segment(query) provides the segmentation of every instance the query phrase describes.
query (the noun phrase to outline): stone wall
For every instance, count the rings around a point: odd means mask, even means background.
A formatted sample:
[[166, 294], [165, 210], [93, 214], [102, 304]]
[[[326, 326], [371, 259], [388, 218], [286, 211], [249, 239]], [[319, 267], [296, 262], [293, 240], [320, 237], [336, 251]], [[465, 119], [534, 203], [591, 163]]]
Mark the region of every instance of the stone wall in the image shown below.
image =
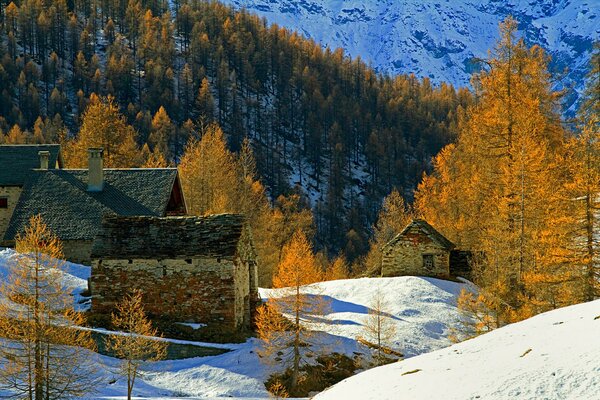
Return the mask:
[[71, 262], [81, 264], [90, 265], [90, 257], [93, 241], [91, 240], [62, 240], [63, 247], [63, 251], [65, 259]]
[[0, 186], [0, 197], [8, 197], [8, 208], [0, 208], [0, 242], [2, 242], [5, 233], [9, 225], [10, 220], [17, 204], [19, 198], [23, 188], [16, 186]]
[[[418, 230], [418, 228], [407, 232], [396, 240], [387, 245], [383, 248], [382, 263], [382, 276], [424, 276], [445, 277], [449, 277], [449, 251], [439, 245], [429, 237]], [[423, 264], [423, 255], [429, 255], [433, 256], [433, 269], [427, 269]]]
[[92, 297], [92, 313], [110, 314], [118, 302], [133, 289], [141, 289], [145, 307], [150, 316], [184, 322], [186, 321], [211, 324], [222, 324], [236, 329], [250, 322], [247, 313], [250, 296], [248, 264], [237, 259], [193, 258], [183, 259], [148, 260], [143, 259], [125, 260], [94, 260], [92, 264], [92, 274], [90, 280], [90, 286]]

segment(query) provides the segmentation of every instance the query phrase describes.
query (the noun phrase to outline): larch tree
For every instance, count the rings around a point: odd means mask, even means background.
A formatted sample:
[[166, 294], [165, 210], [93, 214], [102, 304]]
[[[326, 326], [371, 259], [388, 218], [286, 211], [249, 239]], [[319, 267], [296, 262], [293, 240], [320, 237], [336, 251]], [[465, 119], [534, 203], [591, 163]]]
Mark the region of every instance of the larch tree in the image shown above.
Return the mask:
[[569, 139], [568, 146], [568, 154], [565, 160], [569, 170], [569, 177], [566, 190], [572, 205], [573, 216], [571, 236], [573, 255], [572, 263], [583, 269], [583, 296], [586, 301], [591, 301], [600, 296], [600, 222], [598, 216], [600, 209], [600, 98], [600, 47], [598, 47], [593, 59], [585, 101], [579, 116], [578, 134]]
[[94, 352], [95, 344], [87, 330], [78, 329], [84, 322], [83, 315], [74, 310], [71, 289], [65, 285], [63, 271], [64, 264], [61, 241], [47, 227], [40, 216], [33, 216], [23, 234], [17, 235], [15, 248], [17, 253], [10, 264], [10, 273], [0, 289], [0, 297], [7, 300], [0, 303], [0, 331], [3, 339], [0, 343], [0, 387], [5, 389], [15, 397], [39, 400], [61, 399], [84, 396], [94, 391], [99, 378], [96, 370]]
[[475, 282], [493, 297], [499, 322], [504, 323], [525, 318], [535, 313], [577, 301], [572, 290], [574, 271], [568, 269], [566, 249], [568, 245], [568, 204], [564, 189], [565, 166], [561, 161], [565, 154], [565, 137], [557, 110], [558, 94], [551, 90], [547, 56], [537, 45], [527, 49], [523, 40], [517, 38], [517, 21], [509, 18], [500, 25], [501, 36], [488, 61], [488, 67], [473, 77], [477, 100], [459, 120], [457, 143], [446, 147], [435, 160], [433, 173], [425, 178], [415, 194], [416, 213], [426, 218], [459, 246], [486, 255], [474, 272]]
[[389, 348], [393, 345], [393, 340], [396, 336], [396, 327], [392, 316], [389, 312], [389, 305], [385, 298], [384, 294], [381, 290], [377, 290], [374, 294], [370, 303], [368, 313], [363, 322], [363, 330], [364, 337], [360, 338], [368, 346], [375, 349], [376, 356], [375, 357], [377, 366], [382, 365], [386, 362], [386, 354], [390, 354]]
[[[164, 156], [168, 159], [172, 159], [173, 153], [171, 149], [184, 145], [179, 143], [177, 135], [176, 136], [177, 130], [167, 113], [164, 107], [161, 106], [155, 114], [152, 120], [151, 131], [148, 141], [154, 151], [158, 150], [160, 154]], [[172, 142], [175, 146], [170, 146]]]
[[238, 178], [236, 172], [235, 157], [228, 149], [223, 132], [217, 124], [211, 124], [204, 131], [200, 140], [191, 139], [186, 148], [179, 165], [183, 189], [186, 195], [189, 212], [196, 215], [204, 215], [213, 213], [234, 212], [237, 200], [236, 193]]
[[90, 98], [90, 103], [83, 114], [81, 128], [76, 138], [65, 143], [64, 149], [65, 161], [70, 168], [86, 168], [88, 159], [87, 148], [100, 147], [104, 149], [103, 155], [105, 168], [127, 168], [140, 166], [140, 152], [135, 141], [136, 133], [121, 114], [112, 97], [101, 98], [93, 94]]
[[325, 280], [334, 280], [349, 279], [349, 267], [346, 261], [343, 256], [337, 256], [334, 260], [328, 267], [325, 273]]
[[128, 295], [117, 305], [116, 312], [112, 314], [111, 322], [113, 327], [120, 332], [110, 335], [106, 341], [107, 350], [113, 353], [117, 358], [121, 359], [121, 373], [127, 380], [127, 399], [131, 400], [135, 381], [142, 374], [141, 367], [147, 362], [163, 360], [166, 356], [167, 343], [158, 339], [158, 333], [144, 311], [141, 291], [135, 290], [132, 294]]
[[365, 260], [367, 274], [381, 274], [381, 248], [405, 228], [410, 222], [412, 218], [412, 213], [410, 209], [399, 192], [395, 188], [385, 199], [377, 221], [373, 227], [373, 237], [370, 244], [370, 249]]
[[257, 253], [262, 262], [259, 272], [259, 285], [269, 286], [276, 266], [280, 262], [282, 249], [291, 238], [296, 229], [302, 229], [309, 235], [312, 230], [312, 214], [310, 209], [301, 207], [299, 195], [279, 196], [273, 209], [270, 206], [265, 188], [258, 179], [254, 157], [249, 142], [244, 140], [240, 151], [237, 155], [229, 150], [222, 130], [217, 124], [209, 124], [201, 133], [201, 139], [191, 138], [181, 159], [179, 166], [183, 189], [185, 193], [189, 212], [196, 215], [204, 215], [214, 213], [238, 213], [245, 216], [252, 230]]
[[147, 143], [142, 147], [141, 154], [141, 159], [144, 160], [143, 164], [140, 166], [143, 168], [164, 168], [168, 166], [168, 163], [163, 154], [161, 153], [159, 148], [155, 148], [155, 150], [151, 151]]
[[205, 76], [202, 80], [195, 103], [195, 113], [199, 119], [204, 120], [209, 123], [214, 120], [215, 108], [215, 102], [210, 89], [210, 85], [208, 80]]
[[322, 274], [314, 256], [311, 245], [302, 231], [297, 231], [289, 244], [285, 247], [282, 259], [273, 280], [273, 286], [280, 289], [276, 297], [270, 297], [264, 305], [259, 308], [256, 319], [257, 334], [262, 343], [258, 353], [265, 362], [273, 362], [290, 369], [290, 381], [286, 382], [290, 394], [295, 394], [295, 390], [302, 378], [300, 369], [307, 357], [313, 356], [318, 349], [318, 340], [316, 334], [310, 330], [308, 324], [312, 317], [323, 315], [328, 306], [319, 296], [306, 294], [305, 285], [321, 281]]

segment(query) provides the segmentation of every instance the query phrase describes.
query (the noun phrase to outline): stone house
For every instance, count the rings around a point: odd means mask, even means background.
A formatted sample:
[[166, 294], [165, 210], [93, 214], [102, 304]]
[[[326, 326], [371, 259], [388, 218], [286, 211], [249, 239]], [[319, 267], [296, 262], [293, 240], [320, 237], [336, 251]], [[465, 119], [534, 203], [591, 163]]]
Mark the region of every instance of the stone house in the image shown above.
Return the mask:
[[453, 276], [460, 276], [470, 279], [470, 269], [469, 264], [470, 252], [456, 249], [455, 245], [425, 221], [420, 219], [415, 219], [410, 223], [397, 235], [382, 248], [382, 254], [381, 275], [386, 277], [411, 275], [412, 276], [429, 276], [441, 278], [447, 278]]
[[102, 149], [89, 149], [89, 169], [63, 169], [59, 145], [5, 145], [0, 147], [0, 246], [12, 247], [16, 235], [24, 230], [31, 216], [40, 214], [47, 225], [62, 241], [66, 260], [89, 264], [93, 240], [100, 231], [102, 218], [107, 215], [138, 216], [142, 215], [161, 217], [171, 215], [182, 215], [187, 212], [177, 168], [135, 169], [103, 169]]
[[92, 249], [92, 271], [90, 281], [93, 313], [108, 314], [114, 311], [115, 305], [134, 288], [142, 291], [145, 311], [152, 317], [173, 321], [202, 323], [236, 329], [248, 327], [258, 298], [256, 258], [249, 231], [242, 216], [229, 214], [201, 217], [136, 217], [108, 216], [104, 218], [101, 231], [94, 242]]
[[0, 241], [1, 243], [23, 190], [23, 187], [30, 177], [35, 174], [34, 169], [47, 168], [57, 169], [62, 168], [63, 163], [59, 145], [0, 145]]

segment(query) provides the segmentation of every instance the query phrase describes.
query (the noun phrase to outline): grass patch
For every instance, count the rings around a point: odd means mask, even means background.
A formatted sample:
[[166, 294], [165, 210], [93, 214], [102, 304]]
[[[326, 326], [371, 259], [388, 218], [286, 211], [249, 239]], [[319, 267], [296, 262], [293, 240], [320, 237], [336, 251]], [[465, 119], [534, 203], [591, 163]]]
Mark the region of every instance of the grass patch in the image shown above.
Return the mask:
[[401, 374], [402, 376], [407, 375], [413, 374], [417, 373], [421, 371], [421, 369], [413, 369], [415, 370], [408, 371]]

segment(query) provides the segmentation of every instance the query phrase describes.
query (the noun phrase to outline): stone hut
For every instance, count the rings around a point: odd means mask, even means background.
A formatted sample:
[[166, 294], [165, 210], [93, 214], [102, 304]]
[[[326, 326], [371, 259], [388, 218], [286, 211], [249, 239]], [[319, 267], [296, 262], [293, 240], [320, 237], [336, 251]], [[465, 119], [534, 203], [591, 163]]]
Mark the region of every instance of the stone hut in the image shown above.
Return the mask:
[[85, 169], [63, 169], [59, 145], [28, 146], [0, 146], [0, 147], [0, 246], [13, 247], [16, 234], [24, 231], [32, 215], [40, 214], [46, 224], [62, 240], [65, 259], [74, 262], [89, 264], [92, 244], [101, 227], [103, 215], [142, 216], [154, 216], [185, 215], [186, 207], [177, 168], [131, 169], [103, 169], [102, 149], [89, 149], [89, 167]]
[[424, 220], [415, 219], [401, 232], [382, 248], [382, 259], [381, 272], [382, 276], [402, 276], [406, 275], [429, 276], [444, 278], [450, 277], [454, 273], [450, 259], [456, 246]]
[[242, 216], [229, 214], [201, 217], [132, 217], [108, 216], [104, 218], [101, 231], [94, 242], [92, 249], [92, 271], [90, 281], [93, 313], [107, 314], [113, 311], [116, 304], [133, 289], [142, 290], [145, 309], [151, 317], [165, 319], [177, 322], [191, 322], [215, 325], [236, 329], [248, 327], [258, 298], [256, 258], [249, 231]]

